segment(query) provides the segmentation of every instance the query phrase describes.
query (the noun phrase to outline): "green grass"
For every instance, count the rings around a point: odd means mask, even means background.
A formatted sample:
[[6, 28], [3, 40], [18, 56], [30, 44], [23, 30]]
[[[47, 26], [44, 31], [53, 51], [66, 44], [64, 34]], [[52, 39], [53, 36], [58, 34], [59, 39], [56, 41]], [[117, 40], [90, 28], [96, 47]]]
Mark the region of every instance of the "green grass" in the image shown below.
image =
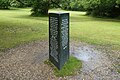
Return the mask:
[[118, 73], [120, 73], [120, 70], [118, 70]]
[[[33, 17], [29, 16], [30, 14], [30, 9], [13, 9], [11, 10], [0, 10], [0, 50], [3, 50], [14, 47], [20, 44], [21, 44], [35, 40], [49, 39], [48, 38], [48, 17]], [[75, 40], [85, 42], [91, 44], [106, 46], [108, 46], [112, 47], [112, 49], [120, 50], [120, 20], [115, 19], [99, 18], [95, 18], [87, 16], [85, 16], [85, 12], [69, 11], [66, 12], [70, 12], [70, 32], [70, 36], [71, 40]], [[56, 10], [52, 10], [50, 11], [54, 11]]]
[[91, 17], [78, 14], [78, 16], [76, 13], [76, 16], [73, 12], [73, 15], [71, 17], [71, 24], [70, 28], [71, 26], [70, 30], [71, 32], [70, 36], [71, 34], [71, 39], [81, 41], [86, 42], [90, 44], [100, 45], [105, 46], [112, 46], [112, 49], [115, 49], [120, 50], [120, 20], [114, 19], [98, 18], [93, 18]]
[[74, 57], [71, 56], [70, 58], [65, 64], [61, 70], [58, 70], [51, 62], [47, 60], [46, 62], [45, 60], [45, 63], [51, 66], [54, 70], [54, 74], [58, 77], [63, 77], [77, 74], [77, 73], [82, 67], [82, 62]]
[[[70, 21], [70, 35], [72, 40], [75, 40], [85, 42], [91, 44], [99, 45], [104, 46], [111, 46], [112, 49], [115, 49], [120, 50], [120, 20], [116, 19], [102, 18], [94, 18], [89, 16], [85, 16], [85, 12], [73, 11], [66, 11], [64, 12], [69, 12], [71, 16], [70, 19], [71, 23]], [[53, 10], [52, 10], [53, 12], [55, 11]]]
[[[113, 66], [116, 68], [118, 73], [120, 73], [120, 64], [119, 63]], [[120, 58], [119, 57], [119, 59], [120, 59]]]
[[48, 37], [48, 25], [47, 27], [48, 21], [47, 23], [48, 18], [46, 17], [33, 17], [29, 16], [30, 14], [30, 9], [20, 9], [16, 10], [0, 10], [0, 50], [3, 50], [14, 47], [20, 44], [21, 44], [35, 40], [47, 39]]

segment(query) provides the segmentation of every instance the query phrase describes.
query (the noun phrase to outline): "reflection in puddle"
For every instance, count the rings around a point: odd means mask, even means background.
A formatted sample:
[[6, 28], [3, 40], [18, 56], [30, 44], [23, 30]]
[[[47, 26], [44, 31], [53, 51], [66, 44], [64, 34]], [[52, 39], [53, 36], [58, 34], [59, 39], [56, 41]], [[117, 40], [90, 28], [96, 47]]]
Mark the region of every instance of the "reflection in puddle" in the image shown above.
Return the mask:
[[85, 61], [89, 61], [90, 57], [91, 56], [87, 53], [82, 51], [81, 52], [80, 54], [74, 54], [74, 56], [80, 60]]
[[71, 53], [70, 51], [71, 55], [72, 55], [78, 59], [82, 61], [82, 69], [80, 70], [83, 74], [91, 77], [91, 79], [84, 79], [87, 80], [103, 80], [103, 75], [105, 78], [104, 80], [110, 80], [114, 78], [114, 80], [119, 80], [119, 78], [116, 72], [115, 71], [113, 72], [114, 67], [112, 67], [112, 64], [107, 55], [101, 51], [95, 50], [97, 49], [93, 46], [86, 45], [82, 46], [81, 45], [79, 46], [71, 46]]
[[92, 51], [94, 50], [85, 46], [84, 47], [74, 48], [74, 51], [72, 55], [79, 59], [80, 60], [85, 61], [89, 61], [96, 58], [97, 57], [96, 52], [97, 51]]
[[97, 67], [101, 66], [102, 65], [101, 61], [102, 63], [101, 58], [101, 53], [99, 51], [95, 50], [92, 48], [88, 46], [84, 46], [80, 47], [74, 47], [72, 54], [73, 56], [82, 61], [83, 61], [83, 69], [86, 71], [93, 70]]

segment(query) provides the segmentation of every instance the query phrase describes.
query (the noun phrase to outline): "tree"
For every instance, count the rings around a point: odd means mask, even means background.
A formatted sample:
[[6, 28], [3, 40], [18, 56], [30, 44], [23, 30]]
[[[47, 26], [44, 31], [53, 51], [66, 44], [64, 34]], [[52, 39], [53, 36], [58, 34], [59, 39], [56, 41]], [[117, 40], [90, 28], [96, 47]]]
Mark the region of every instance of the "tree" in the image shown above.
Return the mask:
[[69, 10], [80, 11], [84, 11], [86, 9], [84, 9], [82, 4], [82, 0], [63, 0], [61, 1], [62, 9]]
[[33, 1], [35, 0], [12, 0], [11, 2], [11, 6], [14, 7], [22, 8], [25, 7], [31, 7], [33, 5]]
[[62, 9], [69, 10], [70, 8], [70, 0], [63, 0], [61, 1]]
[[120, 4], [120, 0], [117, 0], [116, 3], [119, 4]]
[[112, 17], [116, 17], [120, 15], [120, 10], [119, 12], [120, 8], [120, 7], [115, 7], [117, 6], [117, 2], [116, 4], [117, 0], [83, 0], [83, 5], [85, 9], [86, 9], [88, 14], [95, 16], [103, 16]]
[[[31, 11], [32, 11], [32, 14], [31, 15], [35, 16], [48, 15], [48, 11], [51, 7], [51, 4], [53, 4], [60, 6], [58, 5], [59, 1], [60, 0], [35, 0], [33, 4], [33, 7]], [[53, 6], [54, 5], [52, 5], [52, 6]]]
[[32, 11], [31, 9], [32, 13], [31, 15], [35, 16], [46, 15], [48, 14], [49, 5], [49, 1], [47, 0], [35, 0], [33, 6]]
[[10, 5], [10, 0], [0, 0], [0, 9], [9, 9]]
[[9, 9], [11, 7], [21, 7], [19, 8], [27, 7], [31, 7], [33, 5], [33, 1], [35, 0], [0, 0], [0, 9]]

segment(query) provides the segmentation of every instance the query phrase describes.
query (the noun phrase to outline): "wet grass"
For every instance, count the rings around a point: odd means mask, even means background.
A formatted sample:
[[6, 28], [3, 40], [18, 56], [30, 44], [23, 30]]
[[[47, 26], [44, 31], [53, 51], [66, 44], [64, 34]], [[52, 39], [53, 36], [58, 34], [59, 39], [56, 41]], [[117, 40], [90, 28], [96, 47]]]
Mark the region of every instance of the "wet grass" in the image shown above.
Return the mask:
[[69, 76], [77, 74], [77, 73], [82, 67], [82, 62], [74, 57], [71, 56], [70, 58], [65, 64], [61, 70], [59, 70], [49, 61], [48, 60], [44, 62], [47, 64], [50, 66], [52, 66], [50, 67], [54, 69], [54, 74], [58, 77], [62, 77]]

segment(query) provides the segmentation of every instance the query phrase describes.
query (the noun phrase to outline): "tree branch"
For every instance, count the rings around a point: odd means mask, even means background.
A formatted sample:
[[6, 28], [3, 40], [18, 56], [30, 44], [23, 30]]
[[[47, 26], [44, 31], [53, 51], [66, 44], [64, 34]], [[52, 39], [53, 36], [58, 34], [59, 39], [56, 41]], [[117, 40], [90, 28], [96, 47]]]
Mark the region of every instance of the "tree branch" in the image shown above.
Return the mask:
[[15, 0], [22, 4], [24, 5], [24, 3], [20, 0]]
[[61, 8], [63, 8], [59, 5], [60, 1], [58, 0], [58, 2], [53, 1], [54, 0], [48, 0], [52, 2], [50, 3], [52, 3], [56, 5]]

